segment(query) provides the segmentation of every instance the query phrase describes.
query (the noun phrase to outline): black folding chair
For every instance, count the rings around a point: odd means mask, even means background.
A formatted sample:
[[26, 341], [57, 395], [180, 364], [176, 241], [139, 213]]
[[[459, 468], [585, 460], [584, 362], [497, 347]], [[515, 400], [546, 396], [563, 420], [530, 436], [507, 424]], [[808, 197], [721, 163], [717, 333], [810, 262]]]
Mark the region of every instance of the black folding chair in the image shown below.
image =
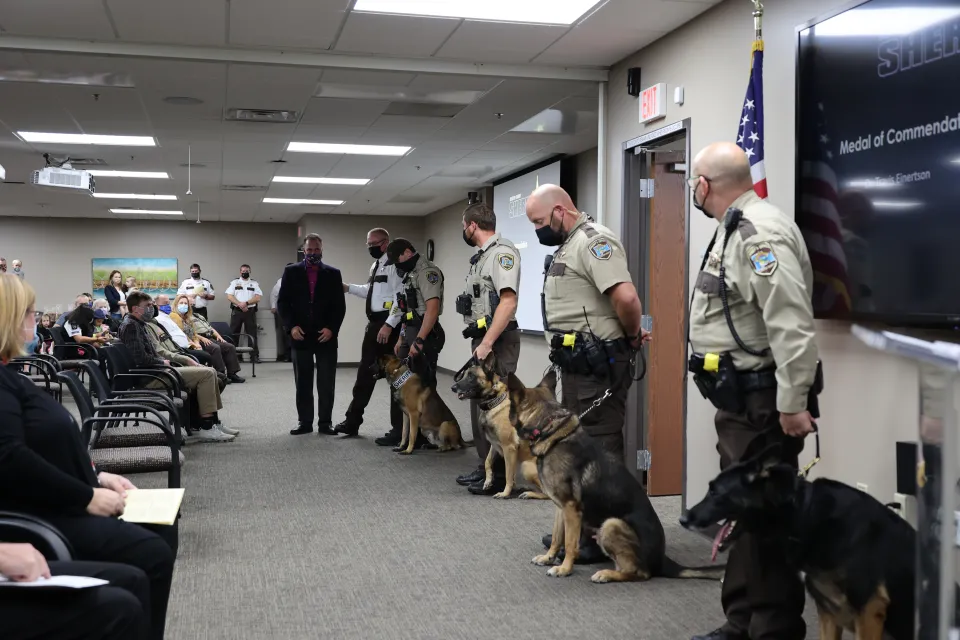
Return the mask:
[[255, 341], [254, 337], [246, 333], [232, 333], [229, 326], [226, 322], [210, 322], [211, 326], [226, 340], [234, 344], [238, 355], [251, 354], [252, 377], [256, 377], [255, 368], [256, 362], [253, 356]]
[[68, 561], [73, 559], [73, 549], [64, 535], [52, 525], [44, 520], [35, 516], [16, 512], [0, 511], [0, 540], [7, 542], [32, 544], [49, 561]]

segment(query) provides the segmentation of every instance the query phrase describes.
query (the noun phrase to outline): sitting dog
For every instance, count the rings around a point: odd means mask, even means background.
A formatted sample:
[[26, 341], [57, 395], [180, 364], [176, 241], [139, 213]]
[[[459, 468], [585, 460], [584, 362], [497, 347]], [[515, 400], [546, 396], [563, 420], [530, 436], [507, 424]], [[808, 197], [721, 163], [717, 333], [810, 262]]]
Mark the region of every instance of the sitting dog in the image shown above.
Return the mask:
[[580, 425], [578, 417], [560, 404], [551, 395], [540, 393], [539, 388], [551, 386], [552, 372], [532, 392], [521, 385], [509, 385], [510, 419], [520, 438], [529, 441], [543, 489], [556, 506], [551, 546], [545, 554], [534, 557], [532, 563], [539, 565], [554, 565], [562, 545], [565, 550], [563, 563], [548, 570], [550, 576], [570, 576], [579, 550], [579, 543], [582, 527], [594, 536], [603, 552], [615, 562], [615, 569], [598, 570], [591, 578], [594, 583], [646, 580], [655, 577], [720, 579], [723, 567], [691, 568], [683, 567], [666, 556], [664, 529], [643, 487], [628, 471], [621, 460], [603, 449]]
[[[481, 365], [472, 359], [467, 368], [458, 373], [452, 388], [460, 400], [475, 399], [479, 401], [478, 422], [491, 446], [484, 463], [485, 475], [484, 489], [488, 489], [494, 482], [493, 463], [497, 454], [504, 458], [506, 482], [504, 490], [494, 494], [493, 498], [507, 498], [511, 496], [514, 488], [518, 462], [524, 478], [541, 490], [523, 492], [519, 497], [523, 499], [548, 499], [542, 490], [537, 472], [536, 461], [530, 450], [529, 442], [520, 439], [510, 420], [510, 396], [507, 386], [524, 387], [514, 374], [508, 374], [506, 384], [496, 372], [496, 360], [492, 352]], [[534, 389], [527, 389], [524, 395], [524, 402], [535, 403], [554, 395], [549, 388], [542, 386]], [[526, 413], [525, 409], [521, 408], [520, 413]]]
[[394, 355], [381, 355], [378, 360], [379, 373], [388, 379], [391, 385], [391, 391], [403, 414], [403, 427], [401, 443], [392, 450], [404, 454], [411, 454], [414, 450], [420, 430], [424, 431], [429, 438], [438, 444], [439, 451], [448, 451], [462, 448], [468, 445], [462, 438], [459, 425], [451, 411], [445, 404], [434, 388], [424, 385], [419, 375], [415, 373], [402, 361]]
[[680, 522], [685, 528], [701, 530], [719, 521], [725, 521], [716, 538], [724, 536], [730, 522], [736, 520], [738, 529], [780, 541], [790, 565], [804, 573], [806, 588], [816, 602], [819, 616], [821, 640], [840, 640], [843, 628], [854, 631], [858, 640], [880, 640], [884, 632], [896, 640], [913, 640], [916, 533], [909, 524], [867, 493], [828, 479], [820, 479], [810, 482], [799, 476], [796, 469], [780, 462], [780, 445], [774, 445], [752, 459], [726, 468], [710, 484], [707, 496], [682, 516]]

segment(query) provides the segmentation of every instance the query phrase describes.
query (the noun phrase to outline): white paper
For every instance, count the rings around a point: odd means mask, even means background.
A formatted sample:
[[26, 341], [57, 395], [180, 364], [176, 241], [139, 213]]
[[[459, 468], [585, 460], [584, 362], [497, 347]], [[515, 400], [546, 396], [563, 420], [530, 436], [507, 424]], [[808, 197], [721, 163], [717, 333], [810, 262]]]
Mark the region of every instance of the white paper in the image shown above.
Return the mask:
[[6, 587], [19, 588], [60, 588], [83, 589], [103, 586], [108, 584], [108, 581], [96, 578], [79, 576], [58, 575], [47, 579], [41, 578], [32, 582], [15, 582], [10, 580], [3, 576], [0, 576], [0, 588]]
[[181, 505], [185, 489], [179, 488], [177, 489], [147, 489], [127, 490], [124, 513], [119, 519], [129, 522], [145, 524], [174, 525]]

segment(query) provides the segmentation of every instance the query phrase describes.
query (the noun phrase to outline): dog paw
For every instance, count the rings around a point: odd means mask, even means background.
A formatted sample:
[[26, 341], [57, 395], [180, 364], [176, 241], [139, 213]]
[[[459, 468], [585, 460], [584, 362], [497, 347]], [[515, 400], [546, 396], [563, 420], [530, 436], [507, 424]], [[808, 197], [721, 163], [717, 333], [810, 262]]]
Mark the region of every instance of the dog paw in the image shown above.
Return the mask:
[[547, 575], [554, 577], [566, 577], [572, 574], [572, 570], [562, 565], [552, 567], [548, 570]]
[[601, 570], [594, 573], [591, 577], [591, 581], [599, 584], [611, 582], [611, 576], [607, 570]]
[[523, 500], [534, 499], [536, 498], [536, 494], [534, 494], [534, 492], [529, 491], [525, 491], [519, 495], [518, 498]]
[[502, 499], [509, 498], [512, 492], [513, 491], [507, 491], [505, 490], [500, 492], [493, 494], [492, 498], [498, 499]]
[[556, 557], [552, 555], [548, 554], [542, 554], [534, 557], [531, 561], [534, 564], [541, 566], [545, 566], [554, 564]]
[[410, 455], [414, 452], [413, 451], [409, 449], [404, 449], [400, 450], [397, 450], [397, 453], [401, 455]]

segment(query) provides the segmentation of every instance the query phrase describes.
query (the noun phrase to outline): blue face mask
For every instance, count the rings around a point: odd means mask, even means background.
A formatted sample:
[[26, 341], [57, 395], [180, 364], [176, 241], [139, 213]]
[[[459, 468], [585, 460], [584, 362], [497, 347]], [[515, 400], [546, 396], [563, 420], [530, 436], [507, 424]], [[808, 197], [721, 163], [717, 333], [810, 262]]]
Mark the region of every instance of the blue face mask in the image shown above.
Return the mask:
[[159, 305], [159, 310], [164, 313], [169, 314], [171, 311], [171, 305], [167, 304], [165, 305]]
[[36, 326], [34, 332], [32, 339], [24, 343], [24, 349], [28, 354], [32, 354], [36, 352], [39, 341]]
[[189, 306], [187, 305], [178, 305], [177, 311], [181, 314], [186, 314], [189, 310]]

